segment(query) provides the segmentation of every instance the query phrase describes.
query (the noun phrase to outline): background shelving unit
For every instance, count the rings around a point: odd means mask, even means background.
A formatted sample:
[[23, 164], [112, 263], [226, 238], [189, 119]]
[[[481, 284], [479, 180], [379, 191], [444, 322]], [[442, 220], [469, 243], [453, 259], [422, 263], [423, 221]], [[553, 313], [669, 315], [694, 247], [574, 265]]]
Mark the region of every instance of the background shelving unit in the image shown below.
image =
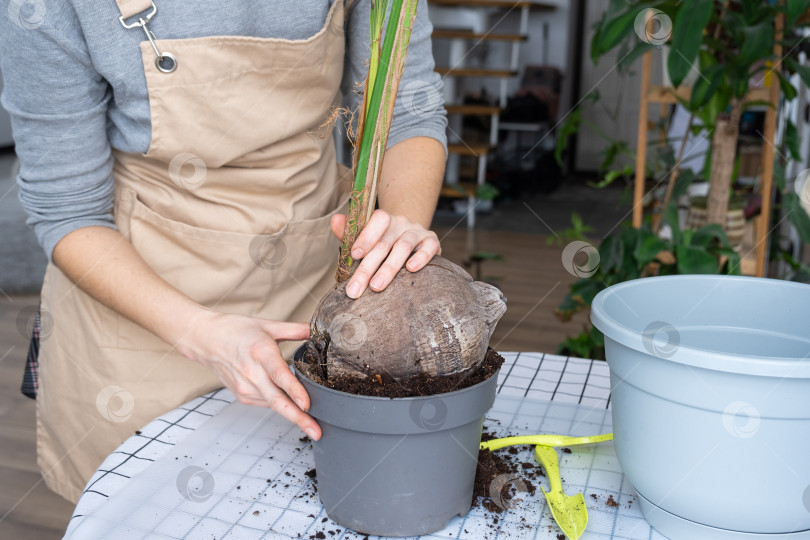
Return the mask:
[[[447, 9], [472, 10], [484, 10], [483, 15], [495, 12], [504, 15], [518, 9], [520, 16], [519, 27], [517, 33], [506, 33], [491, 31], [477, 31], [467, 28], [435, 28], [432, 36], [434, 40], [448, 40], [450, 45], [449, 66], [436, 66], [436, 71], [443, 76], [447, 101], [446, 108], [448, 115], [448, 160], [442, 197], [467, 198], [467, 227], [472, 228], [475, 224], [476, 195], [479, 186], [485, 183], [488, 159], [497, 146], [500, 114], [507, 103], [508, 82], [519, 75], [520, 45], [528, 40], [529, 10], [550, 11], [556, 9], [556, 5], [522, 0], [513, 1], [495, 0], [429, 0], [429, 4]], [[480, 43], [489, 41], [507, 43], [510, 47], [509, 66], [489, 66], [467, 67], [465, 62], [469, 49]], [[495, 78], [499, 80], [497, 104], [464, 104], [459, 82], [463, 78]], [[490, 122], [489, 136], [487, 140], [465, 141], [462, 135], [463, 118], [469, 116], [488, 117]], [[460, 161], [462, 156], [473, 157], [476, 161], [474, 182], [461, 182]]]
[[[753, 240], [753, 254], [743, 254], [741, 262], [742, 274], [764, 277], [768, 245], [767, 241], [773, 185], [773, 172], [776, 129], [779, 101], [779, 85], [775, 77], [771, 77], [762, 88], [752, 88], [747, 97], [746, 102], [766, 102], [770, 104], [766, 111], [763, 138], [761, 173], [758, 192], [762, 195], [762, 205], [759, 215], [755, 218]], [[653, 104], [664, 106], [676, 104], [681, 100], [689, 100], [692, 88], [683, 86], [676, 88], [652, 84], [652, 50], [644, 54], [642, 62], [641, 87], [633, 204], [633, 226], [637, 228], [641, 226], [643, 217], [643, 199], [645, 191], [646, 173], [646, 156], [649, 132], [651, 125], [649, 121], [649, 106]], [[774, 49], [777, 57], [781, 57], [781, 48], [778, 44]]]

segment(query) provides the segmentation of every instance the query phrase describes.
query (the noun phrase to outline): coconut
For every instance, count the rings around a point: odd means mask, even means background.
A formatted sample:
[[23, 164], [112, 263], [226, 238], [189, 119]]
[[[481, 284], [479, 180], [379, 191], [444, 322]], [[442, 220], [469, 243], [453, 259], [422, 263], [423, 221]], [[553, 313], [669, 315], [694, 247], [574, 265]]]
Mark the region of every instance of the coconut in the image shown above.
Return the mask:
[[353, 376], [363, 378], [377, 374], [388, 374], [397, 380], [421, 374], [436, 376], [456, 374], [478, 366], [484, 360], [490, 339], [497, 323], [506, 310], [505, 299], [496, 287], [473, 279], [463, 268], [437, 255], [422, 269], [414, 273], [402, 268], [386, 289], [380, 292], [367, 290], [357, 299], [350, 299], [345, 292], [347, 281], [338, 284], [323, 297], [315, 311], [310, 326], [312, 344], [325, 361], [327, 377]]

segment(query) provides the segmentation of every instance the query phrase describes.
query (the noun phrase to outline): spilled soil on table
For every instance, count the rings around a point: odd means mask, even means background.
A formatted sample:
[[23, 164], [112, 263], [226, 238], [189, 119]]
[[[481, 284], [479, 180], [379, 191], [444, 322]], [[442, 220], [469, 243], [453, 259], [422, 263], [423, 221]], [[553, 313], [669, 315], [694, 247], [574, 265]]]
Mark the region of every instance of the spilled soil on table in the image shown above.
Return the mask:
[[[534, 495], [537, 489], [535, 483], [539, 483], [539, 477], [545, 476], [542, 468], [534, 463], [520, 461], [517, 457], [519, 453], [518, 447], [510, 447], [497, 451], [479, 450], [478, 460], [473, 495], [473, 506], [480, 506], [494, 513], [501, 513], [507, 510], [507, 506], [516, 494], [518, 487], [525, 487], [529, 495]], [[496, 478], [503, 475], [514, 478], [516, 482], [505, 482], [501, 490], [499, 502], [492, 499], [491, 487]], [[484, 442], [498, 437], [484, 429], [480, 440]]]

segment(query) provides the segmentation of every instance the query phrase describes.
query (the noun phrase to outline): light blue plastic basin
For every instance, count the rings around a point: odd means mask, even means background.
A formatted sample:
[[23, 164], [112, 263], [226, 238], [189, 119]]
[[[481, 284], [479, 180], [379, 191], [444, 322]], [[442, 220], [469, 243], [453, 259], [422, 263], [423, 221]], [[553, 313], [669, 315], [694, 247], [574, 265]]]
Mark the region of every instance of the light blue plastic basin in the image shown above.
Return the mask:
[[592, 304], [591, 321], [605, 334], [606, 356], [611, 372], [611, 398], [615, 448], [621, 467], [639, 495], [644, 516], [661, 533], [674, 539], [810, 538], [810, 285], [767, 279], [725, 276], [686, 275], [639, 279], [613, 286], [598, 294]]

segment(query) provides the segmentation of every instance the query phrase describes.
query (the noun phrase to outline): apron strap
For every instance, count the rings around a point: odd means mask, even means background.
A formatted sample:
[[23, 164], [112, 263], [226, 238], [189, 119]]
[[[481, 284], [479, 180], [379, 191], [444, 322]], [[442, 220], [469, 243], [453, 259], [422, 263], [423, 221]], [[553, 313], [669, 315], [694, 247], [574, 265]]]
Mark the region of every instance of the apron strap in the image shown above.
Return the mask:
[[[177, 59], [169, 52], [165, 51], [161, 52], [156, 42], [156, 38], [147, 26], [153, 17], [157, 12], [157, 8], [153, 0], [116, 0], [121, 15], [118, 20], [125, 29], [142, 28], [148, 40], [156, 55], [155, 64], [158, 70], [163, 73], [173, 73], [177, 67]], [[138, 18], [137, 22], [127, 23], [125, 20], [139, 13], [145, 13], [145, 15]]]
[[150, 0], [115, 0], [119, 10], [123, 19], [127, 19], [135, 15], [151, 8], [154, 3]]

